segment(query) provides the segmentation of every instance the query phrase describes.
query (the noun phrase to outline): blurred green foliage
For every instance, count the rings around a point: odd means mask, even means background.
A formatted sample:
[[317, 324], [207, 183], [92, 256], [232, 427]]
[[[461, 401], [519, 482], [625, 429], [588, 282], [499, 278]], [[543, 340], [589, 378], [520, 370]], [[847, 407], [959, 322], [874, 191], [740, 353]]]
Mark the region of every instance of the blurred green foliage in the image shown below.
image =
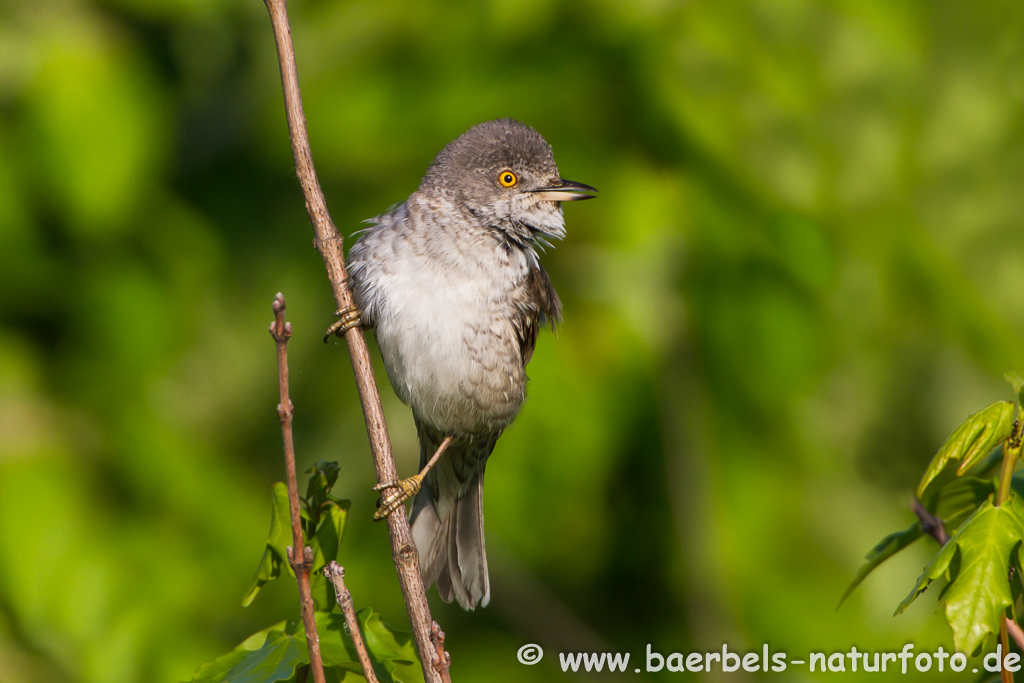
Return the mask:
[[[568, 238], [543, 258], [565, 304], [565, 325], [537, 345], [528, 404], [489, 462], [486, 506], [494, 601], [471, 615], [431, 598], [448, 637], [457, 681], [544, 681], [558, 678], [557, 651], [722, 650], [833, 651], [949, 647], [949, 633], [927, 595], [896, 620], [890, 613], [934, 549], [920, 542], [876, 571], [838, 614], [832, 610], [867, 548], [887, 532], [911, 523], [910, 493], [932, 454], [961, 419], [1003, 392], [1001, 371], [1024, 366], [1024, 236], [1019, 186], [1024, 156], [1024, 9], [1018, 3], [894, 3], [881, 0], [673, 2], [460, 2], [292, 0], [290, 8], [313, 150], [334, 220], [347, 234], [409, 193], [440, 146], [479, 121], [510, 114], [536, 127], [552, 143], [563, 174], [601, 189], [600, 200], [567, 207]], [[371, 524], [373, 471], [343, 342], [320, 344], [333, 304], [294, 177], [269, 21], [259, 0], [5, 0], [0, 6], [0, 584], [0, 682], [177, 682], [265, 625], [298, 616], [295, 589], [286, 580], [267, 585], [251, 608], [239, 607], [267, 534], [267, 489], [282, 476], [273, 345], [266, 333], [273, 293], [284, 290], [295, 331], [290, 350], [300, 468], [324, 458], [342, 464], [335, 493], [353, 501], [340, 553], [357, 606], [369, 605], [397, 627], [406, 622], [384, 527]], [[379, 374], [401, 471], [413, 472], [418, 454], [412, 420]], [[514, 652], [525, 642], [541, 643], [549, 655], [533, 668], [517, 664]]]

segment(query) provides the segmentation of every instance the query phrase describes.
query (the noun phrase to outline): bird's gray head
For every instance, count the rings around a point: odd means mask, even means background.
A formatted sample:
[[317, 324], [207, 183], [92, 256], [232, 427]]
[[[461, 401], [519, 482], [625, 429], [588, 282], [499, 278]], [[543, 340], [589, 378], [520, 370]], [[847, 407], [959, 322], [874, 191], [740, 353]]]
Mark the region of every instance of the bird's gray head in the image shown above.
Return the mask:
[[532, 128], [510, 118], [505, 118], [478, 124], [447, 145], [436, 157], [420, 185], [421, 192], [462, 204], [485, 224], [502, 230], [517, 241], [526, 242], [546, 236], [564, 238], [564, 222], [560, 202], [593, 198], [596, 189], [560, 178], [549, 144]]

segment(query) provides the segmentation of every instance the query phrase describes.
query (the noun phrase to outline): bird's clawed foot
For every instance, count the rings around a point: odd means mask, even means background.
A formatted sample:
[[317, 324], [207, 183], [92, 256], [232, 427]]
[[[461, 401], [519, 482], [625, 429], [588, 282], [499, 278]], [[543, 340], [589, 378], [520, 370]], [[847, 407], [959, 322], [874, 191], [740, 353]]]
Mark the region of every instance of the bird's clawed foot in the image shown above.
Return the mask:
[[382, 498], [374, 515], [374, 520], [378, 521], [387, 517], [403, 506], [404, 503], [418, 493], [422, 485], [424, 477], [437, 462], [455, 438], [451, 435], [447, 435], [429, 460], [417, 474], [405, 479], [379, 484], [373, 488], [377, 491], [392, 491], [386, 495], [382, 493]]
[[354, 304], [335, 312], [334, 315], [339, 317], [339, 320], [332, 324], [327, 330], [324, 336], [324, 343], [327, 343], [332, 335], [336, 335], [339, 337], [344, 337], [348, 330], [362, 325], [360, 312]]
[[423, 472], [408, 478], [376, 485], [373, 490], [382, 492], [382, 497], [374, 514], [374, 520], [378, 521], [387, 517], [402, 507], [405, 502], [417, 494], [421, 487], [423, 479]]

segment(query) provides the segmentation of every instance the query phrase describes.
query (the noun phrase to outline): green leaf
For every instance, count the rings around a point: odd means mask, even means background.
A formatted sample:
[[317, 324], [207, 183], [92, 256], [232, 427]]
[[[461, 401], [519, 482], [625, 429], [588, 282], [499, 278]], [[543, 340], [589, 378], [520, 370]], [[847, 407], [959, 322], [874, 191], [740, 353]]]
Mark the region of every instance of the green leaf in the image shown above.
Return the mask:
[[[193, 676], [192, 683], [269, 683], [293, 680], [297, 667], [308, 662], [308, 652], [301, 627], [294, 621], [279, 623], [251, 636], [233, 651], [200, 667]], [[295, 637], [298, 630], [300, 637]]]
[[421, 666], [416, 651], [412, 633], [394, 630], [369, 608], [363, 608], [357, 612], [357, 618], [368, 650], [375, 661], [382, 664], [390, 679], [398, 683], [420, 683], [424, 680]]
[[318, 510], [330, 498], [329, 494], [339, 475], [340, 468], [337, 462], [327, 461], [321, 459], [306, 472], [310, 476], [307, 486], [306, 501], [313, 510]]
[[926, 506], [931, 513], [942, 520], [947, 531], [951, 533], [981, 504], [991, 495], [997, 492], [998, 480], [994, 479], [983, 479], [971, 477], [966, 477], [959, 479], [953, 480], [936, 493]]
[[303, 631], [296, 635], [287, 631], [275, 631], [268, 634], [263, 646], [259, 649], [244, 657], [229, 670], [223, 679], [225, 683], [267, 683], [292, 680], [299, 666], [308, 663], [308, 651]]
[[1024, 374], [1016, 370], [1004, 372], [1004, 377], [1012, 386], [1014, 391], [1017, 395], [1019, 404], [1024, 406]]
[[[362, 608], [356, 614], [368, 653], [374, 666], [374, 670], [381, 681], [391, 681], [395, 683], [422, 683], [424, 679], [416, 652], [413, 638], [410, 632], [392, 630], [380, 617], [369, 608]], [[321, 636], [321, 651], [325, 667], [344, 667], [361, 674], [343, 615], [317, 613], [318, 632]]]
[[1000, 401], [972, 415], [958, 427], [934, 456], [919, 484], [917, 491], [918, 498], [925, 501], [928, 485], [949, 466], [958, 462], [957, 475], [961, 476], [978, 463], [992, 450], [1008, 438], [1012, 432], [1014, 407], [1009, 401]]
[[[270, 683], [295, 681], [301, 668], [310, 663], [302, 622], [291, 620], [277, 624], [250, 637], [233, 651], [202, 666], [196, 671], [191, 683]], [[415, 652], [411, 633], [393, 631], [371, 610], [365, 608], [357, 614], [375, 672], [383, 683], [422, 683], [423, 677]], [[350, 677], [354, 681], [365, 681], [342, 615], [316, 612], [316, 623], [327, 680], [348, 681]]]
[[205, 683], [213, 681], [223, 681], [229, 671], [246, 657], [247, 652], [241, 649], [237, 649], [199, 667], [194, 674], [191, 683]]
[[902, 600], [895, 611], [894, 616], [903, 613], [916, 598], [927, 589], [931, 582], [944, 576], [950, 579], [949, 567], [955, 556], [958, 545], [952, 539], [943, 546], [926, 567], [910, 594]]
[[[320, 461], [309, 472], [311, 476], [308, 488], [308, 496], [300, 510], [307, 544], [312, 549], [314, 560], [310, 575], [312, 593], [317, 610], [331, 612], [335, 605], [333, 587], [322, 574], [322, 569], [332, 560], [337, 560], [339, 544], [344, 531], [350, 502], [330, 496], [330, 489], [337, 480], [338, 468], [336, 463]], [[287, 548], [293, 543], [287, 486], [279, 481], [273, 488], [273, 501], [270, 531], [267, 538], [265, 550], [251, 585], [242, 602], [243, 606], [248, 606], [267, 582], [280, 578], [283, 566], [292, 577], [295, 573], [287, 559]]]
[[[973, 478], [969, 477], [954, 480], [935, 492], [925, 506], [928, 510], [942, 521], [947, 531], [952, 532], [987, 498], [997, 491], [997, 480]], [[839, 602], [839, 607], [868, 575], [888, 559], [913, 543], [924, 534], [919, 521], [909, 528], [886, 536], [865, 556], [865, 560], [852, 581], [843, 594]], [[1020, 482], [1024, 489], [1024, 476]]]
[[323, 568], [331, 561], [337, 559], [338, 550], [346, 523], [349, 501], [339, 501], [332, 498], [322, 504], [321, 522], [310, 542], [313, 548], [314, 558], [310, 578], [312, 594], [317, 610], [328, 612], [333, 611], [336, 601], [333, 585], [323, 574]]
[[950, 580], [940, 600], [944, 603], [946, 621], [951, 626], [956, 650], [971, 655], [982, 647], [988, 635], [998, 633], [1000, 619], [1013, 601], [1008, 577], [1011, 555], [1017, 549], [1024, 534], [1024, 508], [1015, 494], [1011, 493], [1010, 498], [1002, 505], [996, 508], [991, 497], [966, 520], [925, 569], [916, 586], [897, 608], [896, 614], [902, 613], [931, 582], [944, 576]]
[[361, 673], [355, 673], [343, 667], [330, 667], [324, 666], [325, 683], [365, 683], [366, 679]]
[[972, 475], [981, 478], [985, 478], [993, 476], [1001, 470], [1003, 456], [1002, 449], [996, 449], [992, 451], [976, 465], [972, 469]]
[[287, 487], [284, 483], [278, 482], [273, 485], [273, 500], [270, 529], [266, 542], [266, 547], [250, 588], [243, 598], [242, 606], [250, 605], [263, 586], [270, 581], [280, 577], [282, 566], [286, 568], [291, 576], [295, 576], [287, 558], [287, 549], [292, 543], [290, 512]]
[[1024, 575], [1022, 572], [1021, 556], [1022, 548], [1019, 544], [1015, 552], [1011, 553], [1011, 567], [1016, 579], [1010, 582], [1011, 590], [1011, 603], [1013, 613], [1012, 618], [1018, 618], [1015, 607], [1018, 601], [1024, 594], [1024, 584], [1021, 579]]
[[837, 607], [841, 606], [849, 596], [871, 572], [886, 560], [911, 544], [923, 535], [920, 523], [916, 523], [904, 531], [892, 533], [881, 540], [865, 557], [865, 561], [861, 566], [853, 580], [844, 592]]

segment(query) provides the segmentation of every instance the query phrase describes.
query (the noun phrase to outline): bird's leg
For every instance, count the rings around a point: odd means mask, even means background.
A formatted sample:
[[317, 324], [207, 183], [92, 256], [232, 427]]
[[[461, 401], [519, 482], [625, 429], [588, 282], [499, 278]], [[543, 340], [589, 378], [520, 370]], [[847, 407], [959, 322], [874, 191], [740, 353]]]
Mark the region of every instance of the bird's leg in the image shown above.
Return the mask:
[[373, 490], [378, 491], [393, 490], [385, 496], [382, 492], [382, 498], [374, 515], [374, 520], [378, 521], [390, 515], [402, 506], [406, 501], [414, 496], [420, 490], [423, 478], [438, 461], [453, 440], [453, 436], [447, 435], [435, 452], [419, 473], [408, 478], [397, 481], [388, 482], [376, 485]]
[[349, 329], [362, 325], [360, 312], [354, 304], [333, 313], [340, 318], [328, 328], [323, 339], [326, 344], [332, 335], [343, 337]]

